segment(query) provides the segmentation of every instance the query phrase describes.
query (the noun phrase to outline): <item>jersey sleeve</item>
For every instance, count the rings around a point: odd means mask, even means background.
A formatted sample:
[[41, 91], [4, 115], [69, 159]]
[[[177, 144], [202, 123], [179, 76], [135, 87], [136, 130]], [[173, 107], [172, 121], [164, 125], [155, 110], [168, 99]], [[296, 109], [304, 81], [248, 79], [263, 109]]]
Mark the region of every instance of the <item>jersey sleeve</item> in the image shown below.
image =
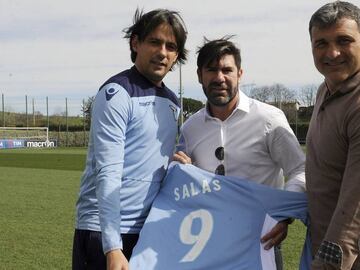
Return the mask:
[[307, 215], [307, 197], [305, 193], [287, 191], [283, 190], [276, 189], [262, 185], [258, 184], [256, 185], [251, 185], [251, 188], [254, 195], [258, 200], [263, 207], [265, 212], [275, 219], [279, 221], [289, 218], [300, 219], [304, 224], [308, 224]]
[[92, 119], [93, 139], [96, 161], [96, 171], [97, 175], [96, 194], [98, 201], [99, 212], [104, 254], [111, 250], [122, 248], [122, 242], [120, 232], [121, 215], [120, 213], [121, 207], [120, 196], [121, 182], [123, 170], [125, 141], [127, 125], [131, 117], [131, 101], [127, 92], [119, 84], [111, 83], [102, 87], [96, 96], [92, 112]]
[[180, 151], [184, 151], [182, 152], [187, 153], [186, 144], [185, 136], [183, 130], [183, 126], [180, 130], [178, 145], [177, 143], [176, 148], [176, 152]]

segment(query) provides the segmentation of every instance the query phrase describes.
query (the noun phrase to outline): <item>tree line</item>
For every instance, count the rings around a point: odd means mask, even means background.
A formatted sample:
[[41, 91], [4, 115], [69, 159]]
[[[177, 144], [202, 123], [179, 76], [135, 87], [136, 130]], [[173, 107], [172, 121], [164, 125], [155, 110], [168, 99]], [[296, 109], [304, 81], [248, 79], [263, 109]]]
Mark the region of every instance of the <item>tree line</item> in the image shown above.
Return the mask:
[[[272, 85], [257, 86], [251, 87], [241, 87], [244, 92], [250, 97], [258, 100], [278, 107], [283, 110], [290, 123], [297, 121], [307, 123], [310, 119], [312, 110], [305, 110], [295, 111], [290, 105], [295, 103], [306, 108], [310, 108], [314, 105], [318, 86], [313, 84], [304, 86], [297, 90], [293, 90], [282, 84], [277, 83]], [[91, 106], [95, 97], [91, 96], [86, 99], [81, 106], [82, 116], [67, 116], [65, 112], [54, 115], [44, 116], [40, 111], [30, 115], [25, 115], [24, 113], [4, 112], [0, 112], [0, 125], [12, 127], [23, 127], [48, 126], [51, 131], [76, 131], [89, 130], [90, 126], [91, 112]], [[191, 98], [183, 98], [183, 115], [185, 120], [204, 106], [204, 102]]]

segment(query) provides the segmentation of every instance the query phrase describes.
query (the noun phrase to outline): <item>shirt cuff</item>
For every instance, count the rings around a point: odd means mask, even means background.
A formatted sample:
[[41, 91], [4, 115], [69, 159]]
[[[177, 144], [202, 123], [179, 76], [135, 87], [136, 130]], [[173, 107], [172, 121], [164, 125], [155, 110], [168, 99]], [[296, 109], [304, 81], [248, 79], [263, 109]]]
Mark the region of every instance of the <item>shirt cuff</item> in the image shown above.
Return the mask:
[[341, 269], [343, 253], [341, 246], [335, 243], [324, 240], [321, 244], [316, 255], [315, 256], [315, 260], [317, 260], [325, 264], [329, 264], [334, 266], [339, 269]]

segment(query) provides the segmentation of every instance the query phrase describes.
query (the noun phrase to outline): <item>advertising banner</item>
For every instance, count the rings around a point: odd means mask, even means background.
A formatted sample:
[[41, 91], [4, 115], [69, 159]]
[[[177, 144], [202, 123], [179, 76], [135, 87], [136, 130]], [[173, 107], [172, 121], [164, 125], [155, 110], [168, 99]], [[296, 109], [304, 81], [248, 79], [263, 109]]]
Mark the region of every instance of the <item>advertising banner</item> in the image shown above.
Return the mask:
[[4, 149], [19, 148], [25, 147], [25, 141], [23, 140], [15, 140], [5, 139], [1, 139], [0, 142], [0, 149]]
[[25, 147], [36, 148], [42, 148], [57, 147], [57, 140], [42, 141], [32, 140], [26, 140], [25, 143]]

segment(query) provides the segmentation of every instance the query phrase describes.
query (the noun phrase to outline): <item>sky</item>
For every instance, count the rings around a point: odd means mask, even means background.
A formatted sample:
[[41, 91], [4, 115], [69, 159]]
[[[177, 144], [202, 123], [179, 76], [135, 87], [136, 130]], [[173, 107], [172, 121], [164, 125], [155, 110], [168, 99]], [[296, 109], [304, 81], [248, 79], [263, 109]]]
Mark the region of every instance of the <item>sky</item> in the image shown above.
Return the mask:
[[[49, 113], [63, 113], [65, 109], [65, 98], [67, 98], [69, 114], [74, 115], [80, 114], [82, 100], [96, 94], [100, 85], [110, 77], [132, 66], [128, 42], [123, 36], [123, 29], [131, 25], [136, 8], [142, 9], [146, 12], [156, 8], [165, 8], [179, 11], [185, 22], [188, 32], [186, 48], [190, 51], [187, 63], [182, 66], [182, 81], [184, 96], [204, 101], [205, 97], [196, 75], [196, 49], [203, 44], [204, 37], [213, 39], [228, 35], [236, 35], [232, 40], [241, 48], [243, 74], [241, 88], [281, 83], [293, 89], [310, 84], [320, 84], [323, 78], [314, 67], [308, 31], [308, 22], [312, 14], [321, 6], [330, 1], [316, 0], [225, 0], [220, 1], [158, 0], [107, 0], [103, 1], [93, 0], [60, 1], [38, 0], [0, 0], [0, 93], [4, 98], [4, 110], [25, 112], [25, 94], [28, 98], [29, 111], [32, 111], [32, 100], [36, 111], [46, 112], [46, 96], [49, 100]], [[179, 90], [179, 68], [175, 68], [164, 80], [165, 84], [178, 94]], [[360, 7], [360, 0], [351, 1]]]

